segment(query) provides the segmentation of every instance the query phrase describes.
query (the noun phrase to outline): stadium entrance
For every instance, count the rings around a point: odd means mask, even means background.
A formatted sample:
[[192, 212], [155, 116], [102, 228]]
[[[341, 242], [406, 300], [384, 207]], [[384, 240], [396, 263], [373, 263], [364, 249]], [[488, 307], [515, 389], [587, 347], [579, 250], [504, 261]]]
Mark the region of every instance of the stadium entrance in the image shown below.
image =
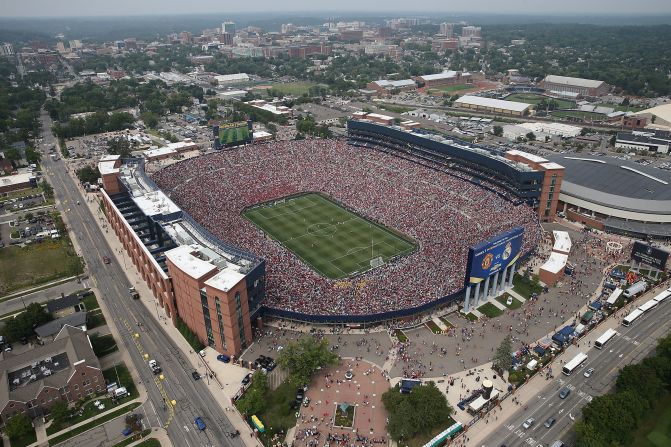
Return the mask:
[[523, 227], [519, 227], [496, 236], [469, 249], [465, 287], [466, 292], [463, 310], [466, 313], [485, 302], [491, 297], [495, 297], [513, 285], [513, 279], [523, 240]]

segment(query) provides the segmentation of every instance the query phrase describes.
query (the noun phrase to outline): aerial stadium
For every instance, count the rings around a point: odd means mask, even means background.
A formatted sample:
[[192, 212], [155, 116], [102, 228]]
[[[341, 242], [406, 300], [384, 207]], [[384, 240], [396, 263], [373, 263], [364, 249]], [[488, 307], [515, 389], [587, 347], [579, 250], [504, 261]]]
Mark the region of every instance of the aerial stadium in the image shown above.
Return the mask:
[[[489, 186], [466, 172], [405, 153], [402, 157], [373, 148], [360, 147], [367, 142], [354, 138], [349, 142], [342, 140], [314, 140], [256, 145], [202, 156], [171, 165], [154, 174], [152, 179], [180, 207], [213, 234], [229, 243], [266, 260], [266, 294], [264, 305], [270, 314], [299, 319], [361, 317], [424, 309], [462, 291], [469, 248], [500, 233], [521, 225], [525, 228], [524, 252], [531, 251], [541, 237], [537, 214], [528, 204], [529, 191], [523, 191], [519, 198], [495, 178]], [[513, 162], [505, 163], [500, 159], [502, 165], [519, 168]]]
[[541, 238], [540, 221], [554, 214], [558, 198], [552, 195], [560, 165], [520, 151], [503, 152], [426, 132], [418, 128], [375, 123], [382, 116], [361, 117], [348, 123], [348, 139], [288, 141], [246, 145], [212, 152], [165, 166], [150, 176], [145, 172], [144, 159], [107, 156], [100, 161], [102, 206], [111, 225], [157, 302], [176, 326], [184, 322], [202, 342], [225, 354], [238, 355], [251, 343], [254, 326], [271, 317], [326, 324], [365, 324], [411, 317], [437, 307], [464, 301], [466, 309], [511, 286], [517, 264], [533, 251]]

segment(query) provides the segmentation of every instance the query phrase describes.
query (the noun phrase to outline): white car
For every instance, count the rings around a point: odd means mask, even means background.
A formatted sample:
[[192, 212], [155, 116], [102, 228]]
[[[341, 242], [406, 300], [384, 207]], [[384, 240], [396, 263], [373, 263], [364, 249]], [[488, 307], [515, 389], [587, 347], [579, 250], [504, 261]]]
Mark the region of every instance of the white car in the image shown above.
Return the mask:
[[526, 429], [530, 428], [534, 423], [535, 421], [535, 419], [531, 417], [524, 421], [524, 422], [522, 425], [523, 428]]
[[589, 378], [594, 372], [594, 368], [589, 368], [583, 373], [584, 377]]

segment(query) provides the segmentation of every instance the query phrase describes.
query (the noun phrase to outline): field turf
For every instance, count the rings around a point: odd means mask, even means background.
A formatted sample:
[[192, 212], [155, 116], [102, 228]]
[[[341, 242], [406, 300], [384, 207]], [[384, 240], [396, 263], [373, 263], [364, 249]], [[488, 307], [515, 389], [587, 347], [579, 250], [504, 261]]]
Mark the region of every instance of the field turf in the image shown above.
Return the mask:
[[568, 100], [553, 98], [545, 97], [542, 95], [533, 94], [529, 93], [515, 93], [517, 94], [512, 94], [506, 97], [505, 100], [526, 103], [536, 105], [540, 103], [542, 99], [546, 99], [548, 101], [552, 101], [556, 102], [558, 107], [562, 109], [570, 109], [576, 106], [575, 102]]
[[371, 268], [371, 260], [381, 257], [385, 262], [391, 258], [412, 252], [416, 245], [408, 238], [396, 234], [349, 211], [319, 194], [310, 193], [251, 208], [244, 212], [244, 216], [271, 237], [285, 246], [320, 274], [331, 279], [344, 278]]
[[232, 144], [236, 143], [240, 141], [245, 141], [249, 135], [249, 131], [247, 127], [237, 127], [235, 128], [225, 128], [220, 130], [220, 139], [221, 143], [225, 145]]

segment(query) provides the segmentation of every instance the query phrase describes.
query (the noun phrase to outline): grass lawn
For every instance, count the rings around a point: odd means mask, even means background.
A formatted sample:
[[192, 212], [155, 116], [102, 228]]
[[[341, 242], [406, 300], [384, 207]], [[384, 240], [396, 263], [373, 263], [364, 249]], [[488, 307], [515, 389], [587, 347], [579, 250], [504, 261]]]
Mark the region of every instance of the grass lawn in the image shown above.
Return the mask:
[[160, 441], [155, 438], [150, 438], [136, 445], [136, 447], [161, 447], [161, 445]]
[[226, 128], [220, 129], [220, 142], [224, 145], [233, 145], [241, 141], [246, 141], [249, 136], [249, 129], [245, 126]]
[[472, 322], [479, 320], [477, 319], [479, 318], [472, 313], [470, 312], [465, 315], [466, 319]]
[[399, 341], [404, 343], [408, 341], [408, 339], [406, 335], [399, 329], [398, 328], [395, 332], [395, 335]]
[[549, 98], [542, 95], [533, 94], [527, 93], [516, 93], [518, 94], [513, 94], [506, 97], [505, 100], [530, 104], [537, 105], [543, 100], [556, 102], [558, 107], [563, 109], [567, 109], [575, 107], [575, 102], [567, 100], [553, 98]]
[[513, 297], [512, 299], [512, 303], [509, 307], [507, 304], [507, 300], [510, 295], [506, 293], [504, 293], [504, 294], [496, 298], [499, 302], [510, 309], [514, 310], [519, 308], [522, 306], [522, 302]]
[[527, 280], [526, 278], [517, 273], [516, 273], [513, 280], [514, 285], [513, 290], [523, 297], [527, 299], [531, 297], [532, 293], [540, 294], [542, 291], [542, 287], [538, 284], [534, 282], [531, 278]]
[[671, 447], [671, 394], [667, 393], [662, 398], [658, 400], [655, 406], [649, 414], [648, 418], [642, 420], [640, 425], [637, 430], [633, 433], [634, 441], [629, 445], [632, 447]]
[[310, 88], [316, 86], [316, 83], [308, 82], [293, 82], [291, 83], [278, 83], [272, 85], [272, 89], [278, 91], [284, 95], [301, 96], [304, 94], [309, 94]]
[[83, 302], [88, 312], [96, 309], [99, 309], [99, 304], [95, 295], [95, 294], [91, 293], [83, 298], [81, 301]]
[[24, 447], [34, 443], [37, 441], [36, 433], [33, 428], [32, 432], [24, 436], [16, 438], [10, 438], [11, 447]]
[[433, 333], [437, 334], [441, 334], [442, 332], [438, 325], [434, 322], [430, 320], [425, 323], [425, 324]]
[[101, 310], [99, 308], [94, 310], [87, 313], [87, 328], [92, 329], [106, 324], [106, 321], [103, 315]]
[[380, 256], [386, 262], [395, 257], [407, 254], [415, 250], [416, 246], [410, 239], [365, 219], [318, 194], [311, 193], [295, 197], [287, 198], [246, 210], [243, 215], [267, 234], [290, 250], [320, 274], [331, 279], [344, 278], [372, 269], [371, 262]]
[[49, 440], [49, 445], [55, 445], [64, 442], [64, 441], [93, 428], [103, 424], [108, 421], [112, 420], [133, 410], [142, 404], [138, 402], [133, 403], [127, 406], [128, 407], [121, 408], [95, 420], [77, 427], [63, 434], [50, 439]]
[[450, 322], [450, 321], [443, 317], [439, 317], [440, 320], [450, 329], [455, 327], [455, 325]]
[[114, 352], [118, 351], [118, 347], [112, 335], [108, 334], [109, 335], [98, 336], [92, 335], [90, 339], [94, 352], [98, 358]]
[[483, 305], [476, 309], [484, 315], [490, 318], [498, 317], [499, 316], [503, 314], [503, 311], [491, 303], [486, 303]]
[[335, 414], [335, 418], [334, 425], [341, 427], [352, 427], [353, 425], [355, 413], [355, 406], [349, 406], [344, 414], [338, 406]]
[[39, 194], [42, 192], [39, 188], [32, 188], [0, 194], [0, 202], [8, 201], [17, 198], [21, 198], [32, 195]]
[[38, 285], [64, 277], [74, 276], [83, 273], [83, 263], [69, 243], [67, 237], [59, 241], [45, 241], [41, 243], [30, 245], [24, 248], [17, 246], [8, 246], [0, 250], [0, 296], [20, 289]]
[[272, 445], [271, 440], [273, 436], [281, 431], [285, 432], [296, 424], [296, 411], [290, 407], [289, 403], [295, 400], [296, 392], [296, 387], [285, 381], [274, 391], [267, 396], [267, 406], [265, 410], [257, 416], [265, 426], [266, 430], [260, 437], [265, 445]]
[[131, 400], [139, 396], [138, 392], [128, 369], [123, 362], [112, 367], [102, 371], [104, 377], [107, 383], [117, 382], [118, 385], [127, 389], [129, 396], [123, 399], [122, 402], [125, 400]]

